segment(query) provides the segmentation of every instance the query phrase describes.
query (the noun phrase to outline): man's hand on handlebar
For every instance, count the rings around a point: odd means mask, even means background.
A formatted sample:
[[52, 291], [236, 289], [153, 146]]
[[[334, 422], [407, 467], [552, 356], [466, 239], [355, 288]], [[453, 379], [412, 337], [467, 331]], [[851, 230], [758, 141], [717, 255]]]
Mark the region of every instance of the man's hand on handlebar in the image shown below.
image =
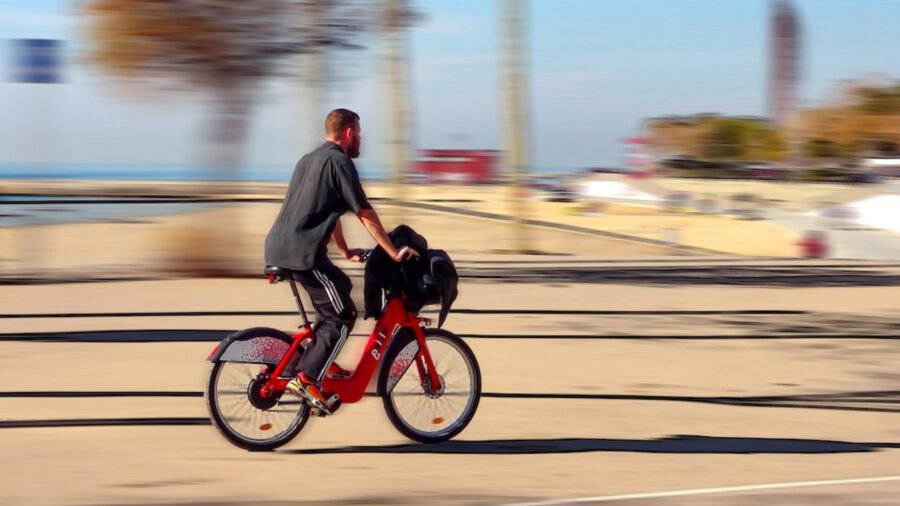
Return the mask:
[[[365, 263], [371, 255], [373, 251], [372, 249], [365, 250], [356, 248], [347, 250], [345, 257], [349, 261]], [[391, 258], [396, 262], [401, 262], [406, 259], [415, 258], [420, 256], [417, 251], [407, 246], [404, 246], [397, 251], [397, 256]]]
[[401, 262], [405, 259], [416, 258], [420, 256], [418, 252], [408, 246], [404, 246], [398, 250], [397, 255], [392, 259], [396, 262]]
[[363, 249], [357, 248], [349, 249], [346, 253], [345, 258], [350, 261], [355, 262], [365, 262], [368, 256], [367, 251]]

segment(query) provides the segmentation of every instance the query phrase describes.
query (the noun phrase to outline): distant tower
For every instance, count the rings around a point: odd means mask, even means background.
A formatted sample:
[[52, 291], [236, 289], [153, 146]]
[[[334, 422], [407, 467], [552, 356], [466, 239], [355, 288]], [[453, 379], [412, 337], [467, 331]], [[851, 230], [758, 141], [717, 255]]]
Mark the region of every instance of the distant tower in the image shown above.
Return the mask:
[[797, 84], [799, 79], [800, 53], [799, 43], [800, 29], [796, 12], [787, 0], [774, 0], [773, 7], [771, 30], [771, 45], [769, 99], [769, 118], [777, 125], [783, 125], [795, 105]]

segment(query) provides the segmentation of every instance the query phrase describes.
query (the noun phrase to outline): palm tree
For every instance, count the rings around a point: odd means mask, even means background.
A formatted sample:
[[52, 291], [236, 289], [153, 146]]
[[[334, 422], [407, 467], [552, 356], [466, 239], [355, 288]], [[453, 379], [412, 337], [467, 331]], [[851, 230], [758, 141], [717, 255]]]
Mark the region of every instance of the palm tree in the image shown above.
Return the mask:
[[[205, 157], [218, 173], [217, 179], [234, 179], [240, 166], [250, 113], [261, 83], [284, 72], [288, 57], [299, 54], [320, 54], [328, 50], [360, 48], [354, 41], [364, 30], [364, 0], [86, 0], [83, 5], [89, 39], [88, 59], [113, 75], [170, 91], [172, 86], [208, 92], [213, 98], [212, 118], [206, 133], [208, 152]], [[239, 264], [231, 251], [240, 250], [233, 242], [244, 237], [234, 231], [240, 224], [236, 208], [222, 225], [232, 229], [227, 231], [201, 223], [183, 230], [174, 230], [178, 235], [167, 238], [177, 251], [164, 261], [165, 269], [216, 274], [235, 272]]]
[[[349, 0], [87, 0], [82, 6], [86, 14], [89, 39], [88, 59], [115, 76], [138, 79], [152, 86], [176, 84], [210, 93], [214, 99], [213, 118], [207, 131], [210, 150], [208, 161], [229, 176], [233, 176], [239, 165], [252, 105], [260, 84], [266, 79], [284, 71], [283, 64], [287, 57], [297, 54], [321, 53], [328, 50], [360, 48], [354, 41], [364, 28], [361, 3]], [[313, 19], [314, 23], [297, 23], [306, 16]]]

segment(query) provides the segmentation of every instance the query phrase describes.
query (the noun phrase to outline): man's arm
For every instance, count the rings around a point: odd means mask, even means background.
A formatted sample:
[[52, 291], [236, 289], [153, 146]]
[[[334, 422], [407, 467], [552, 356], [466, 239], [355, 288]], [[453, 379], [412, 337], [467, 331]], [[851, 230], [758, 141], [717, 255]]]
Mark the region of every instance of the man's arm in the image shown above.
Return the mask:
[[357, 215], [360, 220], [370, 234], [376, 241], [388, 254], [393, 260], [399, 262], [408, 257], [419, 256], [416, 251], [406, 246], [399, 249], [395, 248], [393, 244], [385, 231], [381, 222], [376, 212], [370, 207], [365, 209], [360, 209]]
[[338, 219], [333, 232], [332, 237], [339, 252], [348, 260], [356, 262], [362, 261], [362, 256], [364, 252], [362, 249], [348, 249], [345, 239], [342, 232], [342, 228], [340, 219]]
[[371, 207], [360, 182], [354, 165], [348, 157], [345, 165], [337, 166], [337, 179], [339, 188], [349, 208], [354, 211], [369, 233], [393, 260], [399, 262], [408, 257], [419, 256], [415, 250], [407, 247], [403, 247], [397, 250], [387, 235], [377, 214]]

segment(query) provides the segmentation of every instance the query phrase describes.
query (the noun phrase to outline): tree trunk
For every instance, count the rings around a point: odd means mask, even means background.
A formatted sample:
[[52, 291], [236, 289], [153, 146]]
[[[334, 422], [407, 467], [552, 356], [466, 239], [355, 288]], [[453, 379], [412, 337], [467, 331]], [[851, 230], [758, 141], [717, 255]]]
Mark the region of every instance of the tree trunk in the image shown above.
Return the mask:
[[[325, 135], [324, 127], [326, 115], [331, 109], [328, 89], [326, 85], [331, 79], [331, 71], [328, 59], [329, 53], [326, 47], [315, 47], [311, 52], [298, 55], [296, 60], [300, 71], [297, 80], [303, 100], [298, 100], [298, 109], [295, 117], [298, 118], [299, 134], [297, 141], [297, 157], [314, 149], [324, 141]], [[326, 12], [331, 4], [324, 0], [310, 0], [305, 3], [297, 22], [307, 33], [311, 40], [325, 39], [326, 35], [323, 25], [326, 21]]]
[[505, 154], [504, 159], [507, 179], [506, 183], [510, 185], [510, 210], [513, 220], [513, 230], [512, 251], [525, 254], [535, 249], [531, 245], [527, 227], [524, 223], [528, 210], [526, 206], [523, 181], [529, 164], [529, 150], [527, 100], [527, 71], [524, 28], [525, 22], [525, 0], [503, 0], [502, 9], [502, 90], [504, 109], [505, 137]]
[[221, 181], [236, 181], [240, 174], [249, 122], [252, 101], [249, 87], [240, 82], [224, 84], [218, 91], [210, 131], [210, 145], [209, 162], [216, 173], [215, 179]]
[[[242, 228], [243, 222], [239, 206], [234, 203], [224, 203], [214, 208], [218, 215], [212, 223], [204, 212], [188, 224], [169, 231], [163, 240], [168, 245], [163, 267], [165, 271], [194, 276], [229, 276], [248, 271], [252, 265], [247, 261], [253, 252], [249, 251]], [[206, 133], [206, 163], [211, 181], [201, 183], [197, 192], [198, 196], [223, 198], [241, 193], [241, 184], [237, 182], [243, 162], [243, 154], [252, 103], [250, 89], [241, 82], [223, 83], [217, 90]], [[262, 257], [262, 252], [257, 252], [257, 257]]]
[[382, 0], [381, 8], [384, 18], [382, 22], [383, 79], [384, 117], [383, 163], [388, 173], [391, 184], [390, 196], [397, 200], [410, 197], [409, 192], [414, 186], [407, 187], [411, 154], [409, 78], [409, 68], [407, 38], [407, 31], [402, 19], [409, 13], [405, 0]]

